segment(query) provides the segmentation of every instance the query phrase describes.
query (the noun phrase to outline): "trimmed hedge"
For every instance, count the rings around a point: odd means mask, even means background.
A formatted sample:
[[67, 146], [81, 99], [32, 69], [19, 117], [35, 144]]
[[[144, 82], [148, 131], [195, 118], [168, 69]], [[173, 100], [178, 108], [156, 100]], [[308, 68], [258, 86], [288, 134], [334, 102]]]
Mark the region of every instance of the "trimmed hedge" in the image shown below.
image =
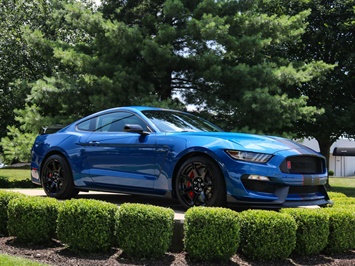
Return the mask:
[[333, 207], [336, 208], [340, 207], [344, 207], [344, 205], [347, 207], [355, 206], [355, 198], [345, 197], [347, 198], [338, 198], [334, 199], [334, 203]]
[[193, 259], [210, 261], [213, 260], [226, 260], [236, 253], [238, 249], [240, 240], [240, 225], [237, 212], [225, 208], [199, 207], [192, 207], [185, 213], [184, 232], [184, 243], [185, 249]]
[[240, 213], [241, 221], [241, 250], [246, 257], [258, 260], [279, 260], [286, 259], [293, 251], [296, 245], [296, 235], [297, 225], [294, 219], [288, 214], [262, 210], [248, 210]]
[[[297, 255], [310, 255], [322, 252], [333, 254], [340, 253], [355, 249], [355, 209], [354, 198], [349, 198], [341, 193], [333, 193], [334, 206], [320, 209], [305, 209], [301, 208], [287, 209], [282, 209], [280, 213], [272, 211], [250, 210], [238, 213], [229, 209], [208, 207], [192, 207], [185, 213], [184, 232], [184, 247], [192, 259], [207, 261], [220, 261], [227, 260], [239, 250], [248, 258], [267, 261], [276, 260], [284, 260], [292, 254]], [[114, 204], [96, 200], [82, 199], [75, 199], [62, 202], [51, 198], [35, 197], [28, 197], [22, 194], [9, 191], [0, 190], [0, 235], [13, 235], [20, 241], [28, 243], [45, 243], [55, 237], [74, 251], [95, 252], [107, 251], [117, 243], [124, 253], [132, 257], [145, 258], [158, 258], [164, 255], [170, 246], [174, 227], [174, 211], [169, 208], [159, 207], [150, 205], [126, 203], [119, 208]]]
[[324, 250], [326, 253], [333, 254], [345, 252], [352, 249], [355, 249], [355, 207], [350, 207], [346, 206], [343, 208], [325, 208], [321, 210], [329, 215], [329, 231], [328, 244]]
[[58, 215], [57, 226], [57, 231], [58, 239], [63, 243], [69, 246], [69, 248], [75, 251], [91, 252], [108, 251], [113, 246], [114, 234], [115, 215], [118, 210], [117, 205], [96, 200], [86, 199], [73, 199], [65, 201], [60, 207]]
[[19, 197], [11, 200], [8, 205], [8, 230], [9, 234], [16, 237], [18, 241], [28, 243], [44, 243], [49, 242], [52, 238], [56, 237], [56, 224], [59, 202], [53, 198], [31, 197]]
[[339, 198], [347, 198], [347, 197], [344, 193], [338, 192], [328, 192], [328, 195], [331, 200]]
[[173, 233], [174, 219], [174, 213], [173, 209], [149, 205], [134, 203], [126, 203], [121, 205], [117, 214], [116, 223], [116, 234], [119, 247], [129, 256], [141, 258], [157, 258], [164, 255], [169, 248]]
[[329, 233], [329, 216], [328, 214], [317, 209], [290, 208], [292, 209], [282, 209], [281, 212], [286, 213], [292, 216], [295, 220], [297, 224], [297, 230], [296, 234], [297, 238], [296, 242], [296, 246], [293, 252], [298, 255], [306, 256], [319, 253], [327, 246]]
[[38, 186], [32, 183], [31, 179], [19, 180], [12, 180], [10, 181], [8, 177], [0, 176], [0, 188], [38, 188]]
[[24, 197], [26, 196], [20, 193], [9, 191], [4, 190], [0, 190], [0, 236], [8, 236], [8, 232], [7, 228], [8, 222], [8, 204], [11, 200], [17, 198]]

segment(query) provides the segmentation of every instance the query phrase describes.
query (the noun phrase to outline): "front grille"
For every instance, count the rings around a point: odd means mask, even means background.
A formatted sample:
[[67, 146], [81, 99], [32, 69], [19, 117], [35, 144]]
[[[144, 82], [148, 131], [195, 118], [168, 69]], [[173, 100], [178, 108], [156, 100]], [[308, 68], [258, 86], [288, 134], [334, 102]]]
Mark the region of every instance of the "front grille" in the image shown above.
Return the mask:
[[292, 157], [288, 157], [281, 163], [280, 168], [281, 172], [285, 173], [302, 174], [323, 174], [325, 171], [325, 163], [324, 159], [320, 157], [310, 156], [290, 156]]
[[242, 179], [242, 182], [245, 188], [248, 190], [266, 193], [273, 193], [280, 187], [277, 185], [275, 185], [268, 182], [260, 181], [256, 180]]
[[[252, 191], [258, 192], [269, 193], [273, 194], [279, 189], [285, 186], [279, 185], [268, 182], [263, 181], [253, 180], [242, 178], [242, 182], [245, 188], [246, 189]], [[319, 192], [323, 193], [323, 186], [321, 185], [317, 185], [313, 186], [289, 186], [289, 189], [288, 194], [306, 194], [317, 193]]]

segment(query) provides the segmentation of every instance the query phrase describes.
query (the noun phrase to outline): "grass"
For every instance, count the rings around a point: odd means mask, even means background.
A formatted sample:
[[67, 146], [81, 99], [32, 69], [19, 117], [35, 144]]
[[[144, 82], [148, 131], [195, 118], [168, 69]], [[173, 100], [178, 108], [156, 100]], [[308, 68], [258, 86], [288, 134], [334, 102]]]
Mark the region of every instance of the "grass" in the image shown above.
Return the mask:
[[0, 171], [0, 176], [7, 177], [9, 180], [14, 181], [14, 180], [19, 181], [23, 180], [30, 179], [30, 169], [21, 169], [5, 168], [1, 168]]
[[344, 194], [349, 197], [355, 197], [355, 177], [331, 177], [329, 180], [330, 189], [329, 187], [328, 190], [328, 191], [335, 192], [339, 192]]
[[17, 265], [26, 266], [44, 266], [48, 264], [45, 264], [39, 263], [31, 260], [22, 258], [20, 257], [12, 256], [4, 254], [0, 254], [0, 266], [2, 265], [11, 266], [19, 266]]
[[33, 188], [38, 187], [31, 182], [30, 170], [27, 166], [27, 168], [4, 168], [0, 169], [0, 188]]

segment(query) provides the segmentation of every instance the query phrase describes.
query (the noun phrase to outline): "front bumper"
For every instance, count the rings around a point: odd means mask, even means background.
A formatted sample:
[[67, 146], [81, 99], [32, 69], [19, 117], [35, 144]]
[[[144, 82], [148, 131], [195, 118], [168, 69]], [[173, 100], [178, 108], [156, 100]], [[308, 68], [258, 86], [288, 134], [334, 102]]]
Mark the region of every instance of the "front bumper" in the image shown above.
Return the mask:
[[227, 200], [231, 203], [235, 203], [242, 206], [273, 208], [308, 206], [316, 205], [319, 206], [324, 206], [332, 203], [329, 199], [325, 186], [327, 179], [327, 172], [324, 158], [313, 154], [296, 154], [289, 150], [276, 153], [272, 159], [264, 164], [260, 164], [234, 161], [227, 164], [228, 173], [227, 184], [227, 189], [228, 193]]
[[288, 207], [311, 206], [315, 205], [320, 206], [332, 205], [333, 204], [330, 200], [324, 185], [317, 185], [295, 186], [275, 184], [269, 182], [249, 180], [244, 180], [243, 184], [245, 187], [246, 194], [242, 197], [238, 197], [230, 195], [227, 198], [228, 202], [241, 206], [245, 206], [263, 208], [279, 208]]

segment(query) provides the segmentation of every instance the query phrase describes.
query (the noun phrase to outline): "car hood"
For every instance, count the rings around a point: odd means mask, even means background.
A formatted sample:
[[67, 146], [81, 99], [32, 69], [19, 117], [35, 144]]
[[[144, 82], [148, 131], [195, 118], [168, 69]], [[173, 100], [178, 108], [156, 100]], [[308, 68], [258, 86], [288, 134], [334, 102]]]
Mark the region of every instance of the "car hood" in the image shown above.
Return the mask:
[[[198, 137], [196, 141], [197, 143], [202, 141], [204, 139], [212, 141], [210, 138], [213, 138], [213, 145], [222, 146], [226, 146], [235, 149], [236, 147], [242, 150], [257, 152], [267, 153], [272, 154], [280, 151], [289, 150], [293, 150], [297, 153], [308, 154], [313, 154], [317, 152], [299, 143], [292, 141], [288, 139], [279, 137], [240, 133], [218, 132], [184, 132], [179, 134], [184, 134], [188, 138], [193, 136]], [[217, 144], [216, 140], [224, 143]]]

